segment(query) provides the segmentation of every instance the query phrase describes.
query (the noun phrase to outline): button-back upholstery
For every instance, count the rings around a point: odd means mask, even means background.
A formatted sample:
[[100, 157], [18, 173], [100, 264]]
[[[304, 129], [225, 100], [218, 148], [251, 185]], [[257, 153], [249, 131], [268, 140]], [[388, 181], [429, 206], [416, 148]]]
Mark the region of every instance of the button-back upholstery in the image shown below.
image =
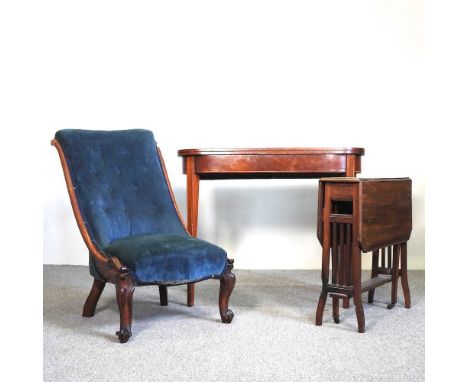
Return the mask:
[[174, 207], [157, 152], [157, 146], [151, 131], [143, 130], [101, 131], [67, 129], [58, 131], [55, 137], [61, 145], [67, 160], [81, 213], [91, 237], [100, 249], [104, 248], [114, 241], [125, 237], [146, 234], [168, 234], [187, 235]]
[[[205, 241], [190, 237], [186, 231], [176, 211], [157, 151], [157, 147], [152, 132], [145, 130], [99, 131], [67, 129], [58, 131], [55, 136], [63, 151], [69, 168], [76, 197], [81, 214], [92, 241], [101, 252], [109, 256], [115, 256], [125, 265], [132, 269], [137, 283], [141, 285], [150, 284], [165, 284], [170, 285], [197, 281], [223, 274], [228, 256], [223, 249]], [[90, 258], [90, 272], [93, 277], [101, 278], [91, 255]]]

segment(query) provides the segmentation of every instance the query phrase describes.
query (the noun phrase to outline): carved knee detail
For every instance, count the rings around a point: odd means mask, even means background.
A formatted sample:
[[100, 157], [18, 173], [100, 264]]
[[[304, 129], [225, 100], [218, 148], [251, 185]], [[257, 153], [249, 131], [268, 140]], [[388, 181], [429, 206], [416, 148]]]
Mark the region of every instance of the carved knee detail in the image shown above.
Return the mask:
[[130, 274], [126, 274], [121, 276], [118, 280], [116, 286], [116, 297], [119, 309], [120, 315], [120, 330], [116, 332], [117, 337], [118, 336], [120, 343], [126, 343], [131, 336], [132, 314], [132, 304], [134, 288], [134, 283], [133, 279]]
[[223, 275], [221, 276], [220, 281], [219, 307], [221, 319], [223, 323], [231, 323], [234, 316], [234, 313], [230, 310], [228, 308], [229, 299], [232, 291], [235, 285], [236, 279], [235, 275], [231, 273], [233, 266], [234, 260], [228, 258], [228, 264]]

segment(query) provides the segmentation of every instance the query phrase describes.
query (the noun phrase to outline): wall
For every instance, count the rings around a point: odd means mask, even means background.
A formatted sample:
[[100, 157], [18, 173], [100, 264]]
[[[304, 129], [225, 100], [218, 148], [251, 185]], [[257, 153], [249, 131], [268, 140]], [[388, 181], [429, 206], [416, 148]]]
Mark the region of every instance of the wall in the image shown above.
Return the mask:
[[[75, 4], [56, 2], [52, 14], [43, 9], [44, 28], [32, 37], [41, 51], [36, 62], [41, 91], [27, 96], [33, 97], [44, 151], [44, 263], [63, 264], [87, 264], [86, 250], [73, 218], [57, 154], [48, 144], [55, 131], [62, 128], [108, 129], [145, 128], [153, 130], [162, 150], [180, 208], [185, 215], [185, 181], [176, 149], [197, 147], [355, 146], [365, 148], [362, 177], [410, 176], [413, 180], [413, 234], [409, 246], [409, 268], [424, 269], [425, 158], [430, 154], [425, 149], [425, 139], [419, 128], [421, 124], [423, 90], [421, 74], [424, 56], [423, 1], [362, 1], [251, 1], [221, 2], [217, 1], [141, 2], [122, 3], [86, 1]], [[320, 247], [315, 235], [317, 180], [276, 180], [230, 181], [206, 181], [201, 184], [199, 236], [225, 247], [239, 268], [320, 268]]]

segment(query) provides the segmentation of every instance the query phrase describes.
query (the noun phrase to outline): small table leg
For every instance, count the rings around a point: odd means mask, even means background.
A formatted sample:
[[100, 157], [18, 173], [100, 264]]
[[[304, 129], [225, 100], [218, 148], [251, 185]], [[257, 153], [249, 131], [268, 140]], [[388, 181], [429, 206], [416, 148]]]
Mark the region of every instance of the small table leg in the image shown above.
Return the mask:
[[409, 309], [411, 306], [411, 300], [409, 287], [408, 283], [407, 266], [407, 244], [406, 242], [402, 244], [401, 245], [401, 268], [400, 272], [401, 276], [401, 280], [403, 292], [405, 304], [405, 308]]
[[400, 273], [399, 266], [400, 261], [401, 245], [396, 245], [394, 246], [393, 247], [392, 278], [391, 295], [391, 303], [387, 305], [387, 309], [391, 309], [396, 305], [397, 301], [398, 281]]
[[352, 254], [353, 270], [353, 297], [358, 324], [358, 333], [365, 333], [365, 319], [362, 302], [361, 289], [361, 252], [358, 243], [353, 244]]
[[[346, 160], [346, 177], [356, 177], [356, 176], [358, 172], [356, 169], [356, 156], [354, 155], [347, 155]], [[343, 299], [343, 308], [347, 310], [350, 306], [350, 300], [348, 297]]]

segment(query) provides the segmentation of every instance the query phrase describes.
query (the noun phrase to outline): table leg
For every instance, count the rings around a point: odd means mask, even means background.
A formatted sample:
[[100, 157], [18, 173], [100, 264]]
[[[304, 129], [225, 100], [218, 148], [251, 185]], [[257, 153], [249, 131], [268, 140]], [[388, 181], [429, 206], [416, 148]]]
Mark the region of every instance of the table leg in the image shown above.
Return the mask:
[[[374, 278], [378, 276], [378, 266], [379, 254], [379, 250], [375, 250], [373, 251], [372, 252], [372, 263], [371, 278]], [[371, 289], [368, 293], [368, 303], [373, 303], [374, 301], [375, 289]]]
[[[356, 159], [355, 155], [347, 155], [346, 158], [346, 176], [349, 177], [355, 177], [358, 172], [356, 169]], [[343, 299], [343, 308], [347, 310], [350, 306], [350, 300], [348, 297]]]
[[356, 177], [356, 174], [360, 171], [357, 171], [356, 166], [356, 156], [354, 155], [347, 155], [346, 158], [346, 177]]
[[400, 272], [401, 276], [401, 280], [404, 297], [405, 304], [405, 308], [410, 308], [411, 306], [411, 300], [409, 287], [408, 283], [407, 266], [407, 244], [406, 242], [402, 244], [401, 245], [401, 270]]
[[323, 219], [324, 223], [323, 228], [322, 260], [321, 278], [322, 282], [322, 291], [317, 305], [316, 316], [316, 320], [315, 324], [318, 326], [322, 326], [323, 316], [324, 310], [327, 298], [327, 291], [326, 287], [328, 286], [329, 278], [330, 245], [330, 228], [329, 217], [331, 209], [330, 203], [329, 190], [329, 185], [326, 185], [324, 190], [325, 194], [325, 204], [323, 214]]
[[400, 270], [399, 272], [400, 267], [399, 265], [400, 261], [401, 245], [399, 244], [393, 246], [393, 254], [392, 275], [391, 298], [391, 303], [387, 305], [388, 310], [389, 309], [393, 308], [397, 301], [398, 282], [399, 276]]
[[[198, 208], [199, 194], [199, 177], [195, 170], [195, 157], [187, 157], [186, 160], [187, 188], [187, 228], [189, 232], [193, 237], [197, 237]], [[187, 306], [194, 306], [195, 290], [195, 284], [190, 282], [187, 286]]]
[[361, 289], [361, 253], [359, 245], [356, 239], [356, 243], [353, 243], [352, 255], [353, 269], [353, 296], [355, 308], [358, 324], [358, 333], [365, 333], [365, 319], [362, 302]]

